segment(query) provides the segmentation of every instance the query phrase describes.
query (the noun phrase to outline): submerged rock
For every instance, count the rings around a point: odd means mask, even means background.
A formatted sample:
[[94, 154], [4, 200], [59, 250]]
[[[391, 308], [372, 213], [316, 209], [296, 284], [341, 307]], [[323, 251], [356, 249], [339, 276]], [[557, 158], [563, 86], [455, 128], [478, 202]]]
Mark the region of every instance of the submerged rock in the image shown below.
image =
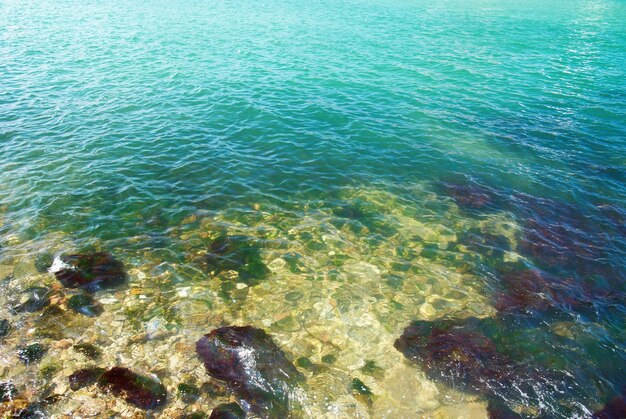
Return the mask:
[[48, 271], [52, 265], [54, 260], [54, 256], [47, 252], [42, 252], [37, 255], [34, 262], [36, 270], [41, 273], [44, 273]]
[[304, 381], [304, 377], [286, 357], [284, 353], [278, 348], [269, 335], [262, 330], [250, 326], [238, 327], [232, 326], [217, 329], [202, 337], [196, 344], [196, 352], [204, 364], [208, 374], [218, 379], [226, 381], [232, 390], [240, 399], [245, 409], [263, 417], [286, 417], [288, 412], [289, 394], [291, 388]]
[[92, 296], [83, 294], [78, 294], [80, 295], [75, 295], [69, 298], [68, 303], [68, 307], [74, 311], [89, 317], [96, 317], [103, 313], [104, 310], [101, 304], [96, 301]]
[[483, 319], [470, 318], [459, 321], [450, 320], [426, 321], [417, 321], [407, 327], [401, 337], [397, 339], [394, 345], [405, 357], [421, 366], [430, 378], [460, 390], [480, 394], [486, 397], [490, 405], [489, 409], [497, 417], [515, 417], [517, 414], [511, 410], [510, 405], [525, 406], [532, 404], [544, 414], [554, 414], [554, 409], [558, 409], [556, 400], [565, 396], [565, 388], [572, 389], [572, 383], [562, 376], [551, 371], [541, 370], [524, 362], [517, 362], [509, 356], [499, 351], [493, 340], [484, 333], [488, 330], [498, 335], [502, 333], [494, 319]]
[[222, 404], [213, 409], [209, 419], [245, 419], [246, 415], [242, 408], [236, 403], [230, 403], [226, 404]]
[[88, 368], [79, 370], [75, 372], [68, 377], [70, 387], [73, 391], [77, 391], [81, 388], [89, 386], [96, 383], [98, 380], [107, 370], [100, 368], [93, 367], [95, 368]]
[[47, 352], [48, 348], [38, 343], [34, 343], [27, 346], [21, 346], [17, 348], [17, 353], [18, 357], [23, 363], [27, 365], [31, 364], [40, 360], [44, 357]]
[[189, 384], [181, 383], [178, 386], [178, 395], [183, 402], [189, 404], [195, 403], [199, 399], [200, 395], [200, 389], [197, 387]]
[[572, 205], [565, 203], [536, 197], [524, 194], [519, 194], [514, 197], [514, 202], [525, 220], [524, 234], [520, 242], [519, 249], [522, 253], [533, 258], [547, 267], [554, 267], [558, 266], [574, 268], [583, 272], [592, 272], [598, 264], [598, 260], [602, 258], [604, 251], [605, 234], [602, 230], [598, 230], [588, 216]]
[[601, 410], [594, 413], [592, 417], [594, 419], [621, 419], [626, 418], [626, 386], [625, 386], [621, 395], [616, 397], [607, 403]]
[[11, 330], [11, 326], [8, 320], [4, 319], [0, 319], [0, 338], [7, 336], [10, 332]]
[[73, 346], [74, 350], [75, 350], [89, 358], [93, 360], [96, 360], [100, 358], [102, 354], [102, 351], [94, 345], [87, 343], [81, 343]]
[[94, 292], [101, 289], [105, 289], [114, 288], [125, 283], [127, 277], [122, 263], [114, 258], [111, 254], [104, 252], [97, 252], [95, 253], [66, 255], [58, 257], [55, 260], [50, 270], [63, 285], [68, 288], [82, 288], [89, 292]]
[[487, 207], [494, 203], [494, 192], [487, 188], [474, 183], [466, 184], [445, 183], [443, 186], [444, 191], [454, 200], [459, 207], [473, 209], [482, 209]]
[[147, 410], [157, 408], [165, 404], [167, 397], [167, 392], [165, 387], [159, 382], [151, 378], [137, 374], [126, 368], [120, 367], [114, 367], [103, 374], [98, 380], [98, 386], [114, 395], [122, 398], [127, 402], [141, 409]]
[[250, 285], [258, 283], [258, 281], [263, 279], [269, 274], [269, 270], [262, 260], [259, 247], [255, 246], [252, 238], [245, 236], [222, 236], [213, 241], [208, 251], [202, 258], [202, 263], [207, 271], [212, 272], [215, 276], [226, 271], [237, 271], [239, 275], [239, 281]]
[[547, 278], [547, 276], [536, 270], [524, 270], [505, 274], [500, 277], [501, 282], [505, 290], [497, 297], [496, 304], [496, 309], [501, 312], [522, 311], [533, 310], [544, 311], [553, 306], [558, 299], [558, 294], [555, 293]]
[[50, 300], [49, 296], [51, 292], [50, 288], [40, 287], [29, 287], [22, 293], [21, 298], [11, 310], [12, 312], [17, 313], [30, 312], [30, 313], [38, 311], [50, 305]]
[[373, 394], [370, 388], [358, 378], [354, 378], [351, 384], [351, 391], [354, 397], [358, 400], [364, 403], [369, 406], [373, 404], [372, 398]]

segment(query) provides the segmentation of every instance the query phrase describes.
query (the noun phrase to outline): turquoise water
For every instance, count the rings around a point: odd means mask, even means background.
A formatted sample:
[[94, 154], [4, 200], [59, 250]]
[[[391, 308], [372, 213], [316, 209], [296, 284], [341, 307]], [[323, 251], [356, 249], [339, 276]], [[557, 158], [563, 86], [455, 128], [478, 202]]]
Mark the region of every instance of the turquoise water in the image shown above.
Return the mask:
[[[555, 310], [517, 313], [521, 338], [511, 331], [510, 349], [525, 342], [525, 353], [514, 355], [571, 374], [579, 384], [562, 403], [546, 398], [551, 415], [588, 415], [619, 393], [625, 382], [624, 287], [626, 260], [626, 2], [615, 0], [334, 1], [198, 2], [183, 1], [0, 1], [0, 257], [3, 301], [32, 283], [54, 285], [54, 276], [33, 269], [37, 255], [104, 250], [123, 261], [129, 272], [129, 286], [101, 295], [107, 312], [94, 320], [66, 318], [62, 335], [39, 337], [79, 366], [86, 361], [53, 342], [88, 340], [128, 356], [112, 355], [103, 364], [137, 363], [139, 371], [156, 374], [172, 389], [199, 364], [192, 349], [181, 349], [188, 371], [164, 363], [176, 342], [193, 341], [219, 325], [249, 323], [265, 328], [294, 359], [305, 356], [316, 362], [331, 350], [339, 358], [333, 374], [310, 374], [307, 394], [293, 414], [379, 417], [454, 416], [453, 407], [484, 401], [425, 379], [419, 383], [423, 399], [394, 399], [396, 377], [423, 376], [419, 367], [404, 362], [392, 344], [411, 320], [494, 316], [503, 263], [539, 269], [562, 279], [558, 288], [574, 300], [557, 300]], [[264, 285], [235, 288], [236, 297], [201, 266], [200, 254], [220, 234], [249, 236], [271, 272]], [[65, 379], [63, 367], [43, 376], [38, 367], [12, 368], [14, 347], [34, 340], [26, 331], [39, 319], [2, 313], [18, 325], [3, 346], [0, 377], [34, 389]], [[147, 346], [118, 342], [106, 333], [134, 335], [157, 322], [173, 334], [158, 364], [150, 364]], [[464, 207], [449, 185], [480, 187], [498, 197], [484, 208]], [[354, 375], [363, 378], [377, 396], [372, 407], [359, 405], [345, 388]], [[463, 241], [474, 233], [505, 236], [504, 256]], [[163, 415], [192, 410], [210, 411], [215, 402], [209, 398], [190, 408], [174, 398]], [[361, 377], [361, 365], [374, 356], [387, 372], [384, 378]], [[71, 411], [71, 403], [63, 401], [50, 412]], [[290, 291], [304, 297], [279, 304]], [[124, 314], [136, 321], [114, 326]], [[540, 243], [529, 251], [525, 238]]]

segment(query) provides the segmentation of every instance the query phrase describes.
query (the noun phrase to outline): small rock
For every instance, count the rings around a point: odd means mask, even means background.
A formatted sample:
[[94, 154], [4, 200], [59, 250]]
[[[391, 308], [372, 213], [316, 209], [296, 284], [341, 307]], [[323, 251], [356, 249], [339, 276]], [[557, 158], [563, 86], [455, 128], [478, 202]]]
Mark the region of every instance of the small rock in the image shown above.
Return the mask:
[[321, 361], [326, 364], [332, 364], [336, 361], [336, 357], [332, 354], [329, 354], [322, 356]]
[[76, 312], [84, 315], [90, 317], [96, 317], [103, 313], [104, 310], [101, 304], [98, 303], [92, 296], [83, 294], [78, 294], [80, 295], [75, 295], [70, 298], [67, 303], [69, 308]]
[[88, 343], [80, 343], [82, 344], [77, 344], [72, 347], [78, 352], [93, 360], [97, 360], [101, 357], [102, 353], [100, 349], [93, 345]]
[[100, 377], [104, 374], [106, 370], [101, 368], [85, 368], [87, 369], [82, 369], [75, 372], [68, 377], [70, 387], [74, 392], [84, 387], [86, 387], [96, 383]]
[[301, 357], [296, 361], [296, 365], [302, 368], [309, 369], [314, 369], [315, 365], [307, 358], [305, 357]]
[[200, 390], [198, 387], [183, 383], [178, 384], [178, 394], [182, 401], [188, 404], [192, 404], [196, 402], [200, 396]]
[[236, 403], [229, 403], [227, 404], [222, 404], [216, 407], [212, 412], [209, 419], [245, 419], [246, 415], [242, 408]]
[[159, 382], [151, 378], [139, 375], [126, 368], [120, 367], [114, 367], [102, 375], [98, 380], [99, 387], [110, 392], [114, 395], [122, 398], [127, 402], [138, 408], [146, 410], [157, 408], [165, 404], [167, 397], [167, 392], [164, 386]]
[[42, 359], [45, 355], [48, 348], [38, 343], [35, 343], [24, 347], [23, 346], [19, 347], [17, 351], [18, 357], [24, 364], [28, 365], [38, 361]]
[[384, 371], [382, 368], [378, 367], [376, 363], [374, 361], [368, 360], [370, 361], [366, 361], [365, 365], [361, 368], [361, 371], [365, 374], [373, 377], [377, 379], [382, 379], [384, 376]]
[[30, 312], [30, 313], [38, 311], [46, 307], [50, 304], [50, 300], [49, 295], [51, 291], [47, 288], [43, 287], [30, 287], [23, 292], [20, 301], [11, 310], [12, 312], [17, 313]]
[[373, 394], [368, 386], [363, 383], [360, 379], [354, 378], [351, 385], [352, 395], [353, 393], [354, 397], [363, 402], [369, 406], [371, 406], [373, 402], [372, 399]]

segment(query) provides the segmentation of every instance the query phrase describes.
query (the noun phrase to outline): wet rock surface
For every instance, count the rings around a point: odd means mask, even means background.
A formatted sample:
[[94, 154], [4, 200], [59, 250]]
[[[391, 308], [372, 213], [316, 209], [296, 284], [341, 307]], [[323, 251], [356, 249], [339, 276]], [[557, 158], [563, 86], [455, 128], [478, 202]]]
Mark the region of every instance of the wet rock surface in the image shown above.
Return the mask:
[[248, 410], [263, 417], [285, 417], [288, 412], [289, 397], [290, 389], [304, 381], [304, 377], [286, 357], [284, 353], [278, 348], [269, 335], [262, 330], [251, 326], [238, 327], [232, 326], [217, 329], [202, 337], [196, 344], [196, 352], [203, 362], [208, 374], [218, 379], [226, 381], [232, 390], [242, 401], [243, 406]]
[[94, 368], [87, 368], [79, 370], [71, 374], [68, 378], [70, 387], [73, 391], [77, 391], [81, 388], [89, 386], [96, 383], [98, 380], [106, 371], [105, 369], [93, 367]]
[[96, 317], [103, 313], [104, 309], [101, 304], [96, 301], [92, 296], [84, 294], [78, 294], [80, 295], [75, 295], [69, 298], [67, 304], [69, 308], [76, 312], [89, 317]]
[[73, 346], [74, 350], [82, 354], [88, 358], [93, 360], [97, 360], [102, 356], [102, 351], [96, 346], [89, 343], [80, 343]]
[[127, 279], [123, 264], [114, 258], [111, 254], [104, 252], [98, 252], [94, 253], [65, 255], [56, 259], [50, 270], [63, 285], [68, 288], [81, 288], [89, 292], [94, 292], [101, 289], [108, 289], [117, 287], [125, 283]]
[[16, 302], [11, 311], [15, 313], [34, 312], [41, 310], [50, 305], [50, 299], [51, 289], [44, 287], [30, 287], [23, 291], [21, 294], [20, 300]]
[[245, 419], [246, 415], [243, 409], [236, 403], [229, 403], [227, 404], [222, 404], [213, 409], [209, 418], [210, 419]]
[[99, 387], [104, 390], [109, 392], [114, 395], [122, 398], [130, 404], [144, 410], [151, 410], [162, 406], [166, 403], [167, 397], [167, 392], [165, 387], [159, 382], [154, 379], [135, 373], [127, 368], [119, 367], [115, 367], [103, 373], [97, 381]]
[[530, 405], [546, 414], [553, 413], [555, 400], [547, 401], [551, 399], [558, 399], [565, 389], [571, 382], [559, 374], [517, 361], [500, 349], [488, 334], [499, 335], [502, 330], [498, 320], [469, 318], [464, 320], [416, 321], [405, 329], [401, 337], [397, 339], [394, 345], [405, 357], [421, 366], [430, 378], [460, 390], [483, 395], [489, 402], [491, 411], [495, 417], [515, 417], [516, 413], [510, 408]]
[[54, 256], [47, 252], [43, 252], [38, 254], [35, 258], [34, 264], [37, 271], [41, 273], [44, 273], [48, 271], [52, 265], [54, 260]]

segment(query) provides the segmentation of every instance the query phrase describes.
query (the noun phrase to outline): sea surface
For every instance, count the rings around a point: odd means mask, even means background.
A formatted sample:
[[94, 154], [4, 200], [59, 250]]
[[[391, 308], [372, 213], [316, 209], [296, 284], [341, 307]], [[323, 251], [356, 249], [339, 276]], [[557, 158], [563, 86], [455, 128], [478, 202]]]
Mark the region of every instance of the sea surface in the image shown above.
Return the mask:
[[[75, 391], [68, 387], [68, 375], [81, 368], [123, 366], [164, 383], [168, 401], [153, 413], [159, 418], [209, 412], [220, 403], [242, 400], [234, 391], [206, 391], [214, 385], [195, 352], [195, 341], [217, 327], [250, 325], [265, 330], [307, 380], [288, 391], [291, 417], [485, 417], [493, 399], [524, 417], [588, 417], [625, 391], [626, 377], [626, 2], [621, 0], [270, 0], [262, 1], [116, 0], [0, 0], [0, 317], [11, 329], [0, 341], [0, 381], [15, 385], [19, 399], [49, 416], [131, 417], [145, 412], [94, 385]], [[534, 367], [542, 378], [514, 389], [480, 391], [436, 374], [447, 366], [406, 358], [393, 344], [413, 321], [462, 323], [467, 320], [494, 323], [486, 333], [506, 362]], [[123, 264], [127, 279], [123, 285], [90, 293], [102, 310], [87, 316], [71, 309], [70, 298], [83, 292], [62, 285], [49, 268], [66, 255], [106, 252]], [[50, 305], [17, 311], [34, 287], [43, 287]], [[34, 362], [20, 362], [20, 347], [39, 342], [46, 353]], [[180, 397], [181, 382], [202, 390], [197, 401]], [[77, 349], [85, 342], [100, 349], [101, 356], [92, 360]], [[455, 362], [462, 364], [476, 353], [461, 344]]]

